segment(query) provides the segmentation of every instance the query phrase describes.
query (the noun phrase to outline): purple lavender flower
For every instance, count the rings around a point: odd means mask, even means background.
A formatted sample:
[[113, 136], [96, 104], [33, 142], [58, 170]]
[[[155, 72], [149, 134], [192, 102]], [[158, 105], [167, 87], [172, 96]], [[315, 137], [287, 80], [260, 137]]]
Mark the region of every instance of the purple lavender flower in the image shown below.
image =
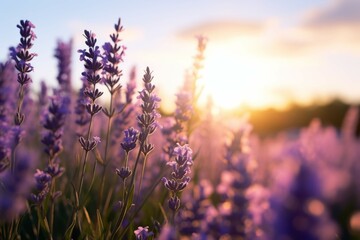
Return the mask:
[[141, 151], [146, 155], [153, 149], [153, 145], [146, 141], [148, 136], [155, 132], [157, 125], [157, 119], [161, 115], [157, 111], [159, 106], [160, 98], [154, 93], [155, 85], [152, 84], [153, 76], [152, 76], [149, 68], [147, 66], [145, 73], [143, 77], [144, 87], [145, 87], [139, 94], [138, 98], [142, 100], [141, 106], [142, 112], [137, 118], [138, 122], [138, 126], [141, 128], [140, 132], [139, 139], [141, 147]]
[[45, 82], [46, 81], [41, 81], [40, 86], [40, 91], [38, 97], [38, 102], [40, 106], [41, 110], [42, 108], [43, 110], [48, 103], [48, 88]]
[[129, 104], [132, 102], [133, 96], [135, 92], [136, 86], [136, 67], [132, 67], [130, 71], [130, 75], [129, 80], [126, 86], [126, 94], [125, 92], [126, 98], [126, 103]]
[[132, 174], [132, 172], [129, 167], [123, 167], [120, 169], [116, 168], [116, 174], [121, 177], [123, 181], [127, 178]]
[[10, 125], [10, 119], [8, 119], [8, 115], [11, 113], [11, 109], [13, 109], [16, 107], [16, 103], [14, 98], [13, 98], [11, 94], [15, 91], [16, 86], [16, 82], [14, 82], [17, 77], [16, 71], [14, 65], [14, 64], [9, 61], [4, 63], [0, 63], [0, 119], [2, 123], [6, 122]]
[[1, 175], [0, 182], [1, 182], [0, 193], [0, 222], [12, 221], [26, 210], [26, 201], [30, 190], [32, 186], [31, 176], [30, 171], [32, 163], [32, 159], [30, 159], [29, 155], [18, 154], [18, 160], [14, 167], [14, 171], [7, 171], [5, 174]]
[[84, 61], [84, 66], [86, 70], [81, 74], [85, 78], [89, 85], [89, 87], [84, 89], [83, 94], [91, 99], [91, 102], [86, 104], [85, 108], [91, 117], [101, 111], [102, 107], [94, 102], [95, 100], [100, 97], [103, 93], [96, 88], [96, 84], [100, 82], [101, 79], [100, 72], [103, 68], [102, 64], [99, 60], [101, 57], [99, 48], [96, 44], [97, 40], [95, 34], [89, 31], [85, 30], [84, 32], [84, 36], [86, 39], [85, 43], [88, 47], [88, 51], [86, 49], [77, 51], [81, 53], [80, 58], [81, 61]]
[[10, 97], [15, 88], [14, 83], [15, 78], [16, 80], [16, 74], [15, 69], [12, 63], [7, 62], [4, 64], [0, 62], [0, 173], [6, 169], [10, 164], [10, 153], [13, 146], [11, 146], [11, 141], [9, 137], [9, 133], [12, 137], [12, 128], [16, 128], [11, 126], [11, 121], [8, 116], [10, 115], [11, 109], [15, 109], [15, 102], [12, 100], [15, 98]]
[[178, 195], [188, 184], [191, 178], [188, 176], [191, 172], [190, 168], [193, 164], [192, 157], [192, 152], [191, 148], [186, 145], [179, 145], [174, 149], [174, 153], [175, 159], [167, 164], [172, 167], [173, 171], [171, 174], [171, 179], [168, 179], [164, 176], [162, 180], [165, 187], [171, 192], [171, 196], [168, 203], [170, 209], [175, 213], [177, 212], [180, 207], [180, 199]]
[[10, 50], [10, 55], [15, 63], [15, 68], [19, 71], [17, 79], [20, 85], [19, 98], [17, 110], [14, 121], [16, 125], [20, 125], [24, 120], [25, 115], [21, 111], [22, 103], [24, 96], [24, 86], [30, 83], [31, 79], [28, 74], [33, 71], [33, 67], [29, 62], [37, 55], [29, 52], [33, 45], [33, 41], [36, 37], [32, 29], [36, 27], [28, 20], [25, 21], [21, 20], [19, 25], [16, 26], [20, 29], [20, 36], [21, 34], [20, 43], [17, 48], [11, 47]]
[[253, 185], [253, 173], [250, 171], [249, 166], [252, 160], [248, 144], [248, 139], [251, 128], [247, 123], [244, 123], [242, 127], [235, 133], [233, 139], [226, 147], [225, 159], [226, 163], [225, 169], [221, 174], [221, 182], [217, 187], [217, 191], [221, 199], [218, 208], [218, 216], [213, 220], [217, 223], [212, 224], [218, 228], [214, 237], [219, 238], [223, 236], [229, 235], [235, 238], [245, 238], [254, 239], [253, 232], [257, 231], [257, 227], [253, 223], [248, 208], [249, 204], [249, 200], [246, 194], [247, 190]]
[[134, 231], [135, 237], [136, 240], [145, 240], [153, 236], [154, 235], [153, 232], [149, 231], [149, 227], [148, 226], [144, 227], [139, 226], [137, 230]]
[[59, 71], [57, 77], [58, 82], [61, 87], [62, 90], [69, 93], [71, 90], [71, 63], [72, 43], [72, 39], [68, 42], [66, 42], [59, 40], [57, 44], [57, 48], [55, 50], [55, 55], [54, 55], [58, 60], [58, 67]]
[[128, 153], [136, 147], [136, 144], [138, 137], [139, 132], [135, 129], [131, 127], [131, 128], [128, 129], [124, 131], [125, 137], [124, 136], [124, 140], [121, 144], [121, 147]]
[[289, 154], [293, 155], [287, 158], [287, 161], [294, 161], [295, 167], [294, 177], [291, 182], [289, 182], [288, 190], [284, 195], [286, 196], [277, 196], [273, 190], [270, 200], [271, 207], [274, 211], [275, 218], [271, 221], [274, 232], [273, 237], [279, 239], [289, 237], [294, 237], [294, 239], [330, 239], [335, 238], [337, 229], [335, 225], [330, 218], [326, 206], [322, 200], [318, 176], [313, 168], [303, 163], [302, 154], [294, 149], [296, 151]]
[[36, 186], [35, 184], [37, 192], [35, 195], [33, 192], [30, 196], [30, 198], [34, 203], [39, 204], [40, 204], [44, 201], [50, 190], [50, 186], [52, 178], [51, 175], [45, 172], [38, 169], [34, 175]]
[[98, 60], [101, 58], [99, 47], [95, 45], [97, 41], [96, 36], [95, 34], [89, 31], [85, 30], [84, 32], [84, 36], [87, 40], [85, 42], [88, 47], [88, 50], [84, 49], [85, 50], [78, 50], [78, 52], [82, 54], [80, 54], [80, 61], [85, 61], [84, 66], [87, 71], [84, 71], [82, 74], [90, 84], [95, 85], [100, 82], [101, 78], [100, 74], [99, 76], [99, 71], [104, 68], [103, 67], [102, 63]]
[[21, 20], [20, 25], [16, 25], [20, 30], [21, 39], [20, 37], [20, 43], [16, 49], [13, 47], [10, 48], [10, 54], [11, 58], [15, 61], [16, 65], [15, 66], [19, 72], [17, 81], [22, 85], [28, 84], [31, 80], [28, 74], [30, 72], [34, 69], [30, 63], [30, 61], [37, 55], [28, 51], [34, 46], [32, 42], [36, 37], [32, 29], [36, 27], [28, 20], [25, 21]]
[[[78, 50], [80, 54], [80, 60], [84, 62], [85, 71], [82, 72], [83, 80], [84, 84], [79, 97], [75, 111], [80, 118], [75, 121], [82, 126], [88, 122], [92, 123], [93, 116], [101, 111], [102, 107], [95, 102], [103, 93], [96, 88], [96, 84], [101, 81], [101, 77], [100, 73], [103, 68], [103, 66], [100, 60], [101, 56], [99, 48], [96, 44], [97, 40], [95, 34], [89, 31], [85, 30], [84, 32], [84, 36], [86, 40], [85, 43], [88, 47], [88, 49]], [[82, 140], [90, 141], [90, 130], [89, 128], [87, 139], [80, 140], [80, 143], [85, 142]], [[90, 120], [89, 118], [83, 116], [85, 109], [90, 116]], [[82, 146], [85, 150], [84, 145], [82, 143]], [[90, 101], [85, 98], [87, 97]]]
[[69, 99], [66, 97], [61, 97], [58, 93], [51, 99], [51, 103], [48, 108], [48, 112], [45, 114], [43, 126], [48, 132], [43, 136], [41, 141], [45, 146], [45, 151], [49, 156], [52, 161], [59, 153], [62, 149], [62, 145], [61, 138], [63, 134], [63, 127], [65, 123], [65, 119], [69, 112]]
[[65, 169], [59, 165], [58, 160], [60, 158], [56, 158], [50, 163], [48, 165], [45, 169], [44, 172], [48, 173], [52, 178], [60, 177], [63, 173], [64, 173]]
[[211, 202], [209, 198], [212, 193], [213, 195], [213, 189], [210, 182], [206, 180], [202, 180], [198, 183], [194, 183], [186, 193], [182, 194], [182, 199], [184, 203], [184, 206], [181, 211], [180, 211], [176, 220], [176, 223], [179, 229], [181, 236], [186, 236], [194, 238], [196, 235], [196, 239], [212, 239], [211, 236], [215, 234], [212, 233], [216, 228], [210, 225], [213, 223], [213, 219], [217, 216], [217, 212]]
[[166, 155], [165, 155], [169, 160], [173, 155], [173, 151], [177, 143], [186, 144], [189, 142], [189, 138], [191, 133], [194, 129], [195, 112], [196, 106], [196, 102], [200, 95], [197, 89], [197, 82], [200, 77], [199, 72], [202, 67], [202, 62], [204, 58], [204, 53], [206, 46], [207, 41], [205, 37], [199, 36], [198, 39], [198, 52], [195, 58], [192, 70], [192, 75], [185, 79], [184, 85], [176, 95], [177, 98], [176, 103], [176, 107], [175, 111], [173, 115], [173, 121], [167, 126], [162, 129], [162, 132], [166, 139], [167, 143], [163, 149]]
[[83, 149], [88, 152], [94, 150], [97, 145], [97, 144], [101, 142], [99, 137], [93, 137], [93, 138], [88, 140], [82, 137], [81, 138], [80, 136], [79, 141]]
[[77, 116], [75, 123], [81, 127], [85, 126], [86, 125], [90, 122], [90, 117], [87, 113], [86, 107], [89, 103], [89, 99], [87, 99], [84, 93], [88, 85], [86, 82], [85, 78], [81, 80], [83, 80], [83, 85], [81, 89], [79, 90], [77, 100], [76, 99], [75, 113]]
[[123, 31], [123, 27], [119, 18], [118, 21], [115, 25], [115, 33], [111, 34], [110, 37], [113, 43], [107, 42], [102, 47], [104, 51], [102, 58], [102, 63], [104, 67], [103, 70], [104, 82], [107, 87], [112, 95], [120, 90], [121, 86], [119, 82], [122, 75], [122, 71], [119, 67], [119, 63], [123, 62], [123, 57], [125, 53], [125, 47], [120, 45], [121, 40], [119, 35]]

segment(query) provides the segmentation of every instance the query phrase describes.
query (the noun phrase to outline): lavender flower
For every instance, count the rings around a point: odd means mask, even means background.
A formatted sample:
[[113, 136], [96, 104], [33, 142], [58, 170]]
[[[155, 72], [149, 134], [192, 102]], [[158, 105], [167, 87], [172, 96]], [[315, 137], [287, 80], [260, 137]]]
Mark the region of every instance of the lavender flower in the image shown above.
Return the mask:
[[126, 86], [126, 94], [125, 92], [126, 99], [126, 103], [129, 104], [132, 102], [133, 96], [135, 92], [136, 86], [136, 67], [132, 67], [130, 71], [130, 75], [129, 80]]
[[143, 80], [145, 88], [139, 92], [138, 98], [142, 100], [141, 108], [142, 110], [142, 114], [138, 115], [137, 119], [138, 121], [138, 125], [141, 129], [139, 138], [142, 148], [142, 152], [146, 155], [152, 150], [153, 146], [150, 144], [146, 143], [146, 138], [150, 135], [156, 130], [157, 126], [157, 118], [161, 115], [156, 111], [159, 106], [160, 99], [157, 95], [153, 93], [155, 86], [151, 83], [153, 79], [149, 68], [147, 67], [144, 75]]
[[136, 143], [138, 139], [138, 136], [139, 132], [135, 129], [131, 127], [131, 128], [128, 129], [124, 131], [125, 137], [124, 136], [124, 140], [121, 144], [121, 146], [127, 153], [127, 154], [136, 147]]
[[18, 154], [18, 160], [14, 167], [14, 171], [8, 171], [3, 175], [1, 175], [0, 182], [1, 182], [0, 193], [0, 222], [12, 221], [26, 210], [26, 201], [30, 190], [32, 186], [30, 171], [32, 163], [32, 160], [29, 155]]
[[[81, 74], [87, 82], [86, 86], [88, 87], [83, 88], [83, 95], [92, 101], [85, 103], [85, 108], [89, 115], [91, 116], [89, 122], [91, 123], [93, 116], [101, 111], [102, 107], [95, 102], [103, 93], [96, 88], [96, 84], [101, 81], [101, 77], [100, 72], [103, 68], [103, 64], [99, 61], [101, 57], [99, 48], [96, 44], [97, 40], [95, 34], [89, 31], [85, 30], [84, 32], [84, 36], [86, 40], [85, 43], [88, 47], [88, 49], [78, 50], [80, 54], [80, 60], [84, 62], [85, 71]], [[79, 100], [78, 105], [80, 108], [80, 104], [84, 104], [84, 100]], [[76, 121], [79, 123], [84, 123], [84, 118], [80, 118], [80, 121]], [[87, 140], [85, 140], [89, 142], [89, 138], [90, 128], [88, 132]], [[80, 109], [75, 109], [78, 114], [82, 112]], [[84, 149], [84, 145], [82, 145]], [[82, 142], [82, 140], [79, 141]]]
[[9, 61], [4, 63], [0, 63], [0, 121], [3, 123], [7, 122], [6, 123], [10, 124], [10, 119], [8, 119], [8, 115], [10, 114], [11, 110], [15, 108], [16, 104], [15, 99], [11, 97], [13, 95], [11, 95], [15, 90], [16, 86], [16, 82], [14, 82], [17, 77], [16, 70], [14, 66], [14, 64]]
[[9, 135], [11, 132], [11, 125], [10, 120], [8, 116], [11, 110], [11, 109], [15, 108], [15, 102], [13, 102], [13, 98], [10, 97], [12, 92], [14, 91], [13, 81], [16, 79], [16, 75], [14, 66], [9, 62], [4, 63], [6, 64], [0, 63], [0, 173], [6, 169], [10, 164], [10, 153], [12, 148], [10, 138], [9, 140]]
[[64, 127], [66, 117], [69, 112], [69, 99], [66, 97], [62, 97], [57, 94], [51, 99], [51, 103], [49, 106], [48, 111], [45, 115], [44, 120], [43, 127], [49, 131], [43, 136], [41, 141], [46, 146], [44, 151], [48, 154], [50, 159], [52, 160], [59, 154], [62, 149], [62, 145], [61, 138], [63, 134], [63, 125]]
[[97, 145], [97, 144], [101, 142], [99, 137], [93, 137], [93, 138], [88, 140], [83, 137], [81, 137], [80, 136], [79, 141], [83, 149], [88, 152], [94, 150]]
[[21, 20], [19, 25], [16, 26], [20, 29], [20, 36], [21, 34], [20, 43], [17, 48], [11, 47], [10, 50], [10, 55], [15, 63], [15, 68], [19, 71], [17, 79], [20, 85], [19, 98], [17, 110], [14, 120], [16, 125], [20, 125], [24, 120], [25, 115], [21, 111], [22, 103], [24, 96], [24, 86], [30, 83], [32, 78], [27, 74], [33, 71], [33, 67], [29, 62], [37, 55], [29, 52], [33, 45], [33, 41], [36, 37], [32, 29], [36, 27], [28, 20], [25, 21]]
[[123, 57], [125, 53], [125, 47], [120, 45], [121, 40], [118, 35], [123, 31], [123, 27], [119, 18], [118, 21], [115, 25], [115, 33], [111, 34], [110, 37], [113, 43], [107, 42], [102, 47], [104, 51], [102, 58], [102, 63], [104, 67], [103, 70], [104, 82], [111, 94], [112, 95], [120, 90], [121, 86], [119, 82], [122, 75], [122, 70], [119, 69], [119, 64], [123, 61]]
[[16, 65], [15, 66], [19, 72], [17, 81], [22, 85], [25, 85], [31, 82], [31, 78], [27, 74], [33, 70], [33, 66], [29, 62], [37, 55], [28, 51], [34, 46], [32, 42], [36, 37], [32, 29], [36, 27], [28, 20], [25, 21], [21, 20], [20, 25], [16, 25], [20, 30], [21, 39], [20, 37], [20, 43], [16, 49], [13, 47], [10, 48], [10, 54], [11, 58], [15, 61]]
[[174, 149], [174, 153], [175, 159], [167, 164], [172, 167], [173, 171], [171, 174], [171, 179], [168, 179], [164, 176], [162, 180], [165, 187], [171, 192], [171, 196], [168, 203], [170, 209], [175, 213], [177, 212], [180, 207], [180, 199], [178, 195], [188, 184], [191, 178], [188, 176], [191, 172], [190, 168], [193, 164], [192, 157], [192, 152], [191, 148], [186, 145], [179, 145]]
[[250, 171], [249, 166], [252, 160], [248, 144], [248, 139], [251, 128], [252, 127], [245, 122], [240, 129], [235, 133], [233, 139], [226, 147], [225, 159], [226, 163], [225, 171], [221, 172], [221, 183], [216, 187], [221, 199], [220, 203], [218, 206], [218, 215], [215, 220], [218, 228], [216, 237], [220, 238], [223, 236], [230, 235], [236, 238], [254, 239], [253, 233], [257, 231], [257, 226], [254, 225], [248, 207], [250, 203], [246, 193], [253, 183], [254, 174]]
[[45, 82], [46, 81], [41, 81], [40, 86], [40, 91], [38, 97], [38, 102], [40, 106], [40, 108], [44, 109], [48, 103], [48, 88]]
[[101, 77], [100, 73], [104, 66], [100, 61], [101, 56], [99, 48], [96, 44], [97, 40], [95, 34], [89, 31], [85, 30], [84, 32], [84, 36], [86, 40], [85, 43], [89, 49], [79, 50], [77, 51], [81, 53], [80, 56], [80, 60], [84, 62], [85, 71], [81, 73], [82, 75], [88, 83], [89, 87], [84, 89], [83, 94], [90, 99], [90, 102], [85, 105], [86, 110], [90, 116], [89, 124], [86, 137], [80, 136], [79, 141], [81, 145], [85, 152], [80, 177], [78, 192], [80, 197], [83, 185], [86, 166], [87, 161], [88, 157], [88, 153], [95, 148], [100, 141], [100, 137], [93, 137], [91, 140], [91, 131], [94, 115], [101, 111], [102, 107], [95, 102], [103, 93], [96, 88], [96, 84], [101, 81]]
[[[284, 183], [276, 182], [277, 189], [272, 191], [272, 195], [270, 198], [270, 203], [276, 217], [271, 221], [274, 232], [272, 237], [278, 239], [289, 237], [296, 237], [293, 239], [331, 239], [335, 238], [337, 229], [335, 225], [330, 218], [327, 208], [322, 199], [320, 190], [321, 184], [315, 171], [316, 170], [304, 163], [303, 155], [296, 148], [289, 151], [286, 160], [294, 164], [291, 169], [287, 169], [294, 172], [291, 174], [295, 177], [288, 182], [288, 189], [283, 187]], [[283, 191], [283, 196], [275, 193]], [[281, 170], [286, 172], [286, 169]]]
[[[95, 103], [96, 99], [100, 97], [103, 93], [96, 88], [96, 84], [100, 82], [101, 79], [100, 72], [103, 68], [102, 64], [99, 60], [101, 57], [99, 48], [96, 44], [97, 40], [95, 34], [89, 31], [85, 30], [84, 32], [84, 36], [86, 39], [85, 43], [88, 47], [88, 50], [79, 50], [80, 54], [80, 60], [85, 62], [84, 66], [86, 70], [81, 74], [87, 82], [89, 87], [83, 88], [83, 92], [84, 96], [89, 98], [91, 101], [85, 104], [85, 108], [89, 115], [91, 116], [90, 121], [91, 122], [93, 116], [101, 111], [102, 107]], [[79, 121], [82, 123], [84, 121]]]
[[52, 178], [51, 175], [45, 172], [38, 169], [37, 168], [36, 174], [35, 172], [34, 176], [36, 183], [36, 187], [37, 193], [35, 194], [31, 193], [30, 198], [33, 202], [37, 204], [41, 204], [44, 201], [50, 190], [50, 186]]
[[132, 172], [129, 167], [123, 167], [120, 169], [116, 168], [116, 174], [121, 177], [123, 181], [127, 178], [132, 174]]
[[86, 107], [89, 102], [84, 93], [87, 87], [86, 79], [84, 77], [83, 81], [83, 85], [81, 89], [79, 90], [77, 100], [76, 99], [75, 113], [77, 116], [75, 123], [81, 127], [82, 127], [86, 125], [90, 122], [90, 117], [87, 113]]
[[57, 77], [58, 82], [64, 92], [68, 92], [68, 94], [71, 90], [71, 60], [72, 44], [72, 40], [68, 41], [70, 42], [65, 42], [60, 40], [57, 43], [57, 49], [56, 47], [54, 56], [58, 59], [58, 67], [59, 71]]
[[182, 236], [193, 236], [195, 233], [201, 239], [209, 239], [214, 228], [210, 225], [213, 223], [213, 218], [217, 216], [217, 213], [209, 198], [212, 193], [213, 195], [213, 189], [210, 182], [206, 180], [202, 180], [198, 183], [190, 186], [190, 190], [183, 194], [182, 198], [184, 202], [184, 208], [180, 211], [177, 219], [176, 220], [180, 232]]
[[139, 226], [137, 230], [134, 231], [135, 237], [136, 240], [144, 240], [148, 239], [153, 236], [153, 232], [149, 232], [149, 228], [148, 226], [144, 227]]
[[104, 68], [101, 62], [97, 60], [101, 57], [99, 48], [96, 44], [97, 40], [95, 34], [89, 31], [85, 30], [84, 32], [84, 36], [86, 39], [85, 43], [88, 47], [88, 50], [84, 49], [85, 50], [78, 50], [78, 52], [82, 54], [80, 54], [80, 60], [85, 62], [84, 66], [87, 71], [84, 71], [82, 74], [90, 84], [95, 85], [100, 82], [101, 78], [100, 74], [99, 76], [99, 71]]
[[173, 155], [173, 151], [177, 143], [184, 144], [188, 143], [187, 128], [186, 124], [191, 118], [192, 112], [193, 114], [193, 109], [191, 105], [191, 97], [190, 93], [186, 92], [180, 92], [176, 95], [177, 97], [176, 103], [176, 107], [173, 118], [175, 122], [169, 124], [169, 126], [164, 127], [162, 130], [163, 135], [166, 137], [167, 144], [163, 149], [167, 155], [170, 160]]

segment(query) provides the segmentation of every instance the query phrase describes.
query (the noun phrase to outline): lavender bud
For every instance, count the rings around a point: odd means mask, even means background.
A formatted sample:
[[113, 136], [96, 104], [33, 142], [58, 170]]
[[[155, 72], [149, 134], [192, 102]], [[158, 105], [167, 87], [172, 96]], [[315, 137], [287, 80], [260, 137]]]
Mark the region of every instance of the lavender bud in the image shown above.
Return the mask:
[[136, 147], [136, 142], [138, 138], [139, 134], [139, 132], [135, 129], [131, 127], [131, 128], [128, 129], [124, 131], [125, 136], [122, 143], [121, 142], [121, 147], [128, 153]]
[[176, 196], [172, 197], [171, 197], [168, 202], [169, 208], [175, 212], [177, 212], [180, 207], [180, 199]]
[[116, 169], [116, 171], [117, 175], [121, 177], [123, 180], [123, 181], [128, 177], [131, 175], [132, 171], [127, 167], [124, 168], [123, 166], [120, 170], [118, 169]]

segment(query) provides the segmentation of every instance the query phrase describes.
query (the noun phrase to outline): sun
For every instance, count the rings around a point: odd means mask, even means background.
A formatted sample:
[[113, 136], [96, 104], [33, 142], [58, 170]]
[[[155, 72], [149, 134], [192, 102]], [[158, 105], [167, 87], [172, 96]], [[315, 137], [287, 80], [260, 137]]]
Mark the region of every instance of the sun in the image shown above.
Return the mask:
[[253, 108], [280, 107], [288, 103], [284, 99], [278, 100], [274, 94], [273, 88], [276, 84], [276, 78], [273, 76], [269, 76], [269, 67], [266, 59], [260, 58], [262, 57], [246, 49], [246, 46], [240, 49], [237, 42], [227, 42], [223, 44], [217, 44], [207, 49], [205, 62], [204, 63], [204, 68], [201, 75], [200, 84], [204, 86], [203, 99], [206, 99], [209, 95], [212, 98], [215, 106], [222, 109], [229, 110], [237, 109], [241, 107]]

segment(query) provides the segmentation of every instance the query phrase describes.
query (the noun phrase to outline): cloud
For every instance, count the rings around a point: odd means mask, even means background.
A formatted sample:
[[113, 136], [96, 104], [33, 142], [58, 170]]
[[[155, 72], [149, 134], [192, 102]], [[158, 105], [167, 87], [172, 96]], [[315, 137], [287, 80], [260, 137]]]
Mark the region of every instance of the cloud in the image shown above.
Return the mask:
[[330, 4], [312, 9], [302, 14], [300, 23], [292, 28], [286, 30], [280, 35], [270, 44], [271, 52], [274, 53], [290, 55], [293, 54], [304, 54], [311, 53], [318, 50], [325, 50], [330, 48], [337, 49], [342, 51], [347, 50], [360, 50], [360, 0], [333, 0]]
[[327, 6], [309, 11], [304, 16], [304, 27], [314, 29], [341, 27], [345, 26], [352, 27], [358, 27], [360, 24], [360, 1], [356, 0], [333, 0], [332, 3]]
[[190, 27], [179, 32], [178, 37], [188, 39], [193, 39], [193, 37], [199, 35], [203, 35], [207, 37], [213, 41], [221, 41], [239, 37], [244, 36], [257, 36], [263, 32], [266, 28], [266, 23], [262, 22], [252, 21], [230, 20], [219, 21], [207, 22]]

